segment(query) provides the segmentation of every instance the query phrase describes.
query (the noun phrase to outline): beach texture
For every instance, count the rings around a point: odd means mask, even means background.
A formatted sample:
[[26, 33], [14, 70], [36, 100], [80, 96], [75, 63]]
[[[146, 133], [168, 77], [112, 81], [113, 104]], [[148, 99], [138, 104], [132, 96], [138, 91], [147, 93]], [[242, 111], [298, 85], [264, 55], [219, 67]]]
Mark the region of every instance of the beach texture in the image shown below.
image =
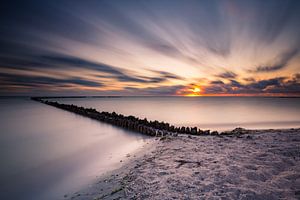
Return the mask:
[[269, 130], [253, 131], [249, 134], [225, 136], [194, 136], [180, 135], [177, 137], [165, 137], [156, 142], [156, 147], [142, 157], [131, 162], [124, 168], [100, 180], [87, 190], [77, 193], [70, 198], [75, 199], [300, 199], [300, 129], [289, 129], [287, 130]]

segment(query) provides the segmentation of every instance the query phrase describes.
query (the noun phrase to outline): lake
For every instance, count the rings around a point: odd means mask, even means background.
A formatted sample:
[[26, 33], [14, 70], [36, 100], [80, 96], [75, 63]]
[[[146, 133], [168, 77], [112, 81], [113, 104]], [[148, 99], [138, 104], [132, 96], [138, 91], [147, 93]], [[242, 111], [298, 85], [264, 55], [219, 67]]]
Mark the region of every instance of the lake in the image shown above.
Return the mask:
[[95, 180], [97, 176], [117, 168], [121, 165], [120, 160], [126, 159], [126, 154], [132, 154], [141, 148], [146, 143], [149, 138], [139, 134], [128, 131], [84, 117], [33, 101], [26, 99], [2, 99], [0, 101], [0, 128], [1, 132], [0, 139], [0, 157], [1, 161], [0, 170], [0, 199], [44, 200], [63, 199], [64, 194], [71, 194], [75, 192]]
[[58, 99], [52, 99], [61, 103], [73, 104], [82, 106], [95, 108], [100, 111], [116, 112], [120, 114], [128, 115], [132, 115], [150, 120], [155, 120], [164, 121], [177, 126], [196, 126], [202, 129], [209, 129], [221, 131], [228, 130], [238, 127], [251, 128], [255, 129], [276, 128], [283, 128], [300, 127], [300, 98], [252, 97], [122, 97], [118, 98], [90, 98]]
[[[120, 160], [125, 159], [126, 155], [134, 153], [142, 147], [150, 139], [145, 136], [125, 130], [65, 111], [33, 101], [28, 98], [0, 98], [0, 128], [1, 132], [0, 139], [0, 157], [1, 161], [0, 172], [0, 199], [48, 200], [57, 199], [63, 199], [64, 194], [72, 194], [93, 181], [100, 175], [121, 166]], [[300, 127], [300, 98], [226, 97], [121, 97], [119, 98], [59, 98], [51, 99], [62, 103], [73, 104], [81, 106], [95, 108], [100, 111], [114, 111], [120, 114], [131, 115], [150, 120], [165, 121], [177, 126], [197, 126], [202, 129], [220, 130], [219, 131], [232, 129], [239, 126], [247, 128], [283, 128]]]

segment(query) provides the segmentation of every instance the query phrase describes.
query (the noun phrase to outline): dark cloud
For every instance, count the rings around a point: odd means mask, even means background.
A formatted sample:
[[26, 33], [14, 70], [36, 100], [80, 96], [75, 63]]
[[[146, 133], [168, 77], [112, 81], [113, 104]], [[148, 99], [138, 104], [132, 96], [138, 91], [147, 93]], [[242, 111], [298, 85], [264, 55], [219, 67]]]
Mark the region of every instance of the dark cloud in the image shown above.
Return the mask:
[[183, 78], [172, 73], [166, 71], [152, 70], [151, 71], [155, 73], [160, 77], [163, 77], [168, 79], [172, 79], [183, 80]]
[[174, 86], [160, 86], [154, 87], [142, 88], [126, 87], [123, 92], [128, 92], [128, 94], [143, 95], [157, 96], [161, 96], [176, 95], [177, 91], [178, 91], [185, 88], [187, 86], [180, 85], [176, 85]]
[[254, 78], [250, 77], [246, 78], [245, 78], [242, 80], [249, 82], [254, 82], [256, 80]]
[[[105, 73], [101, 75], [95, 75], [95, 77], [112, 79], [120, 82], [141, 83], [146, 84], [157, 83], [161, 83], [166, 81], [169, 79], [181, 79], [180, 77], [168, 72], [160, 71], [152, 71], [156, 74], [152, 77], [134, 75], [130, 72], [120, 68], [101, 63], [90, 61], [80, 58], [61, 54], [57, 54], [51, 55], [29, 56], [21, 58], [8, 58], [0, 60], [0, 66], [7, 68], [22, 69], [22, 70], [31, 69], [51, 68], [52, 69], [63, 69], [72, 70], [76, 68], [81, 69], [89, 69], [95, 71], [95, 73]], [[8, 82], [13, 85], [20, 85], [27, 86], [36, 87], [40, 84], [63, 84], [70, 83], [74, 84], [87, 86], [94, 87], [103, 86], [100, 83], [86, 80], [84, 80], [78, 77], [76, 78], [56, 79], [49, 77], [40, 77], [23, 75], [16, 75], [2, 74], [3, 79], [6, 83]]]
[[10, 58], [10, 57], [0, 59], [0, 68], [3, 67], [22, 69], [37, 68], [70, 68], [77, 68], [90, 69], [101, 72], [119, 75], [123, 74], [122, 70], [116, 67], [104, 64], [86, 60], [81, 58], [60, 54], [51, 54], [49, 55], [34, 55], [22, 57], [14, 57]]
[[292, 80], [295, 82], [300, 82], [300, 73], [297, 73], [293, 75]]
[[128, 82], [145, 83], [160, 83], [165, 81], [168, 80], [162, 77], [144, 77], [146, 76], [140, 77], [141, 76], [135, 77], [126, 75], [123, 75], [119, 76], [113, 77], [122, 82]]
[[131, 76], [123, 74], [114, 78], [116, 78], [120, 81], [125, 82], [129, 82], [146, 83], [161, 83], [166, 81], [169, 79], [175, 79], [180, 80], [184, 79], [174, 74], [168, 72], [162, 71], [150, 70], [156, 74], [152, 77], [142, 76]]
[[121, 75], [123, 74], [122, 70], [112, 66], [101, 63], [94, 62], [79, 58], [75, 57], [67, 56], [41, 56], [41, 59], [45, 61], [44, 63], [48, 64], [52, 64], [52, 66], [65, 67], [76, 67], [86, 69], [92, 69], [101, 72], [119, 75]]
[[277, 57], [275, 60], [276, 60], [275, 64], [271, 65], [260, 66], [256, 68], [253, 72], [270, 72], [279, 70], [285, 68], [288, 64], [288, 62], [296, 56], [298, 52], [298, 49], [294, 49], [290, 50]]
[[214, 85], [215, 84], [224, 84], [222, 81], [218, 80], [214, 81], [212, 81], [209, 83]]
[[227, 79], [237, 78], [235, 77], [237, 77], [237, 74], [233, 72], [229, 71], [216, 75], [216, 77]]
[[283, 93], [290, 94], [295, 94], [299, 95], [300, 93], [300, 83], [299, 74], [296, 74], [291, 77], [278, 77], [270, 79], [256, 81], [254, 80], [246, 84], [242, 84], [239, 82], [235, 80], [230, 80], [230, 82], [226, 83], [225, 83], [218, 81], [212, 81], [209, 86], [205, 87], [205, 93], [208, 94], [261, 94], [265, 93], [270, 94], [268, 93], [275, 94]]
[[251, 83], [248, 85], [247, 85], [248, 87], [253, 89], [262, 91], [263, 90], [270, 86], [276, 87], [280, 87], [282, 83], [283, 84], [284, 84], [283, 81], [287, 78], [283, 77], [279, 77], [270, 79], [266, 80], [263, 80]]
[[0, 81], [2, 85], [9, 85], [22, 86], [37, 87], [45, 85], [52, 86], [54, 87], [63, 85], [68, 84], [73, 84], [81, 86], [96, 87], [101, 87], [104, 85], [101, 83], [83, 79], [78, 77], [65, 78], [61, 79], [57, 78], [42, 76], [38, 76], [18, 75], [4, 73], [0, 73]]
[[52, 68], [50, 69], [56, 68], [67, 69], [71, 70], [75, 68], [89, 69], [93, 70], [97, 72], [105, 73], [107, 75], [98, 75], [98, 77], [114, 78], [115, 79], [122, 82], [127, 82], [150, 83], [157, 83], [165, 81], [168, 78], [164, 76], [160, 77], [147, 77], [147, 78], [135, 76], [128, 75], [128, 72], [120, 68], [101, 63], [86, 60], [81, 58], [64, 55], [60, 54], [61, 55], [48, 55], [34, 56], [23, 58], [12, 58], [2, 59], [0, 62], [0, 66], [5, 67], [22, 69], [35, 68]]
[[231, 84], [229, 84], [233, 87], [241, 87], [242, 86], [238, 81], [234, 80], [230, 80]]

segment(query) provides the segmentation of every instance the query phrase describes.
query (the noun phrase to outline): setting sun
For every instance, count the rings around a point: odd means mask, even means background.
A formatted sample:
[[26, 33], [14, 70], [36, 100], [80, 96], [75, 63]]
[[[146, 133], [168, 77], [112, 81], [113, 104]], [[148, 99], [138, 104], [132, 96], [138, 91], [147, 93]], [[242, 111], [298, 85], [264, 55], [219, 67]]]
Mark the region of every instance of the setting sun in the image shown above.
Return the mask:
[[194, 93], [198, 93], [201, 92], [201, 89], [197, 87], [196, 86], [193, 90]]
[[199, 87], [196, 87], [192, 88], [188, 90], [190, 92], [184, 96], [187, 96], [192, 97], [197, 96], [201, 96], [201, 91], [202, 91]]

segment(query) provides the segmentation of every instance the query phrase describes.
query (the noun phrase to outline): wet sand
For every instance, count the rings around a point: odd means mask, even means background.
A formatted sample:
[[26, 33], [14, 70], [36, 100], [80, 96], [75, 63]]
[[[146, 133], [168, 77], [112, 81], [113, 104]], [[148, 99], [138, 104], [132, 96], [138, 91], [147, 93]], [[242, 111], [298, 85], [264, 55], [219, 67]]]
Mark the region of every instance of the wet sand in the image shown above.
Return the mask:
[[251, 131], [247, 134], [223, 136], [196, 136], [180, 135], [176, 137], [165, 137], [155, 140], [141, 153], [135, 157], [131, 157], [122, 168], [100, 177], [97, 182], [72, 195], [68, 195], [65, 199], [75, 199], [79, 200], [88, 199], [300, 199], [300, 129], [287, 129], [283, 130], [269, 130]]

